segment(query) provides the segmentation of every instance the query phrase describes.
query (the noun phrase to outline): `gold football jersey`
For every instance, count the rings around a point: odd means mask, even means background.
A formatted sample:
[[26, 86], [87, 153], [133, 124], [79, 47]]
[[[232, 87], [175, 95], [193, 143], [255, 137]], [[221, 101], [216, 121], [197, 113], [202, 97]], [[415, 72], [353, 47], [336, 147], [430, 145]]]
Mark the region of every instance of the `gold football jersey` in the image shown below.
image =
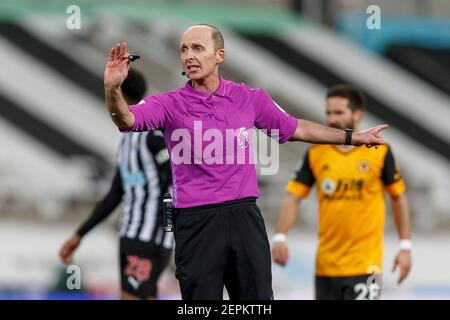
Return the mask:
[[376, 148], [357, 147], [348, 152], [342, 152], [336, 146], [328, 145], [315, 145], [307, 151], [301, 168], [297, 171], [294, 179], [290, 180], [287, 186], [287, 191], [302, 198], [307, 196], [312, 186], [316, 183], [319, 205], [319, 244], [316, 259], [316, 276], [352, 276], [372, 273], [378, 267], [381, 272], [382, 263], [384, 218], [385, 212], [384, 190], [394, 197], [399, 195], [405, 191], [405, 185], [400, 175], [389, 145], [384, 145]]

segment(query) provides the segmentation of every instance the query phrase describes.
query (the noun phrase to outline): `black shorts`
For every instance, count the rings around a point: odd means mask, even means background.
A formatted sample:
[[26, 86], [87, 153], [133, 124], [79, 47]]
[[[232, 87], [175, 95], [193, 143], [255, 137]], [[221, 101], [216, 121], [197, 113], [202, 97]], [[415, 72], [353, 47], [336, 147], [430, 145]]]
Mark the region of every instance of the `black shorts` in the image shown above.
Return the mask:
[[333, 277], [315, 276], [315, 298], [318, 300], [377, 300], [380, 298], [381, 290], [381, 275], [359, 275], [361, 276], [339, 277]]
[[185, 209], [177, 209], [175, 215], [175, 252], [176, 276], [179, 282], [183, 300], [201, 299], [222, 300], [224, 285], [231, 300], [255, 299], [268, 300], [273, 299], [270, 248], [263, 218], [254, 198], [248, 198], [215, 205], [209, 205]]
[[120, 244], [120, 268], [121, 290], [142, 299], [146, 299], [152, 297], [156, 297], [157, 293], [157, 281], [161, 274], [168, 264], [170, 259], [172, 250], [163, 247], [148, 243], [126, 239], [121, 239]]

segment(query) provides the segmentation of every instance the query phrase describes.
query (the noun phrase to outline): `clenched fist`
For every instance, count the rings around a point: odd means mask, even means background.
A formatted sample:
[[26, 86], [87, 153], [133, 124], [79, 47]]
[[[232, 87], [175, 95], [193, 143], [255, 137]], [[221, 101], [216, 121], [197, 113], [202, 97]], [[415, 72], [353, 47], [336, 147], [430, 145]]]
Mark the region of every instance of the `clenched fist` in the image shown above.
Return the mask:
[[273, 244], [272, 253], [272, 258], [274, 262], [282, 266], [283, 266], [287, 263], [289, 256], [289, 251], [286, 242], [282, 241], [278, 241]]

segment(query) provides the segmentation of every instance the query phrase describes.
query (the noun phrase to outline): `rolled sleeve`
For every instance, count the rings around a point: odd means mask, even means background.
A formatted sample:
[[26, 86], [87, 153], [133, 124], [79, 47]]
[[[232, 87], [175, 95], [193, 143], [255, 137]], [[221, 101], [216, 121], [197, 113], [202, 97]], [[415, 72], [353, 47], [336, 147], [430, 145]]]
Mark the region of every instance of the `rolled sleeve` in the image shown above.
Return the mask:
[[283, 143], [289, 140], [294, 134], [297, 127], [297, 119], [287, 113], [279, 106], [272, 99], [263, 89], [253, 89], [253, 96], [255, 104], [255, 126], [260, 129], [266, 129], [269, 136], [278, 139], [278, 143]]

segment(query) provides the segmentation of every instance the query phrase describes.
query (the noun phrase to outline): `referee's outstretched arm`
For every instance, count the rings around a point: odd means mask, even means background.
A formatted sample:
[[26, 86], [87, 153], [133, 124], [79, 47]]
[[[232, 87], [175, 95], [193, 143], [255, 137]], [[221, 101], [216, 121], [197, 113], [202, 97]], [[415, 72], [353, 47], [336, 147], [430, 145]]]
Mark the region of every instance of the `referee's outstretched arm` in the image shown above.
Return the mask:
[[[128, 105], [124, 98], [120, 87], [123, 81], [127, 78], [130, 61], [128, 58], [127, 42], [117, 43], [116, 46], [111, 48], [105, 70], [104, 77], [105, 97], [108, 110], [113, 121], [118, 128], [125, 131], [135, 125], [135, 119], [133, 113], [129, 110]], [[324, 126], [307, 120], [298, 119], [297, 128], [293, 136], [290, 140], [307, 142], [315, 144], [349, 144], [357, 146], [365, 145], [368, 147], [376, 146], [385, 143], [383, 138], [379, 133], [389, 126], [385, 124], [376, 126], [363, 132], [349, 133], [343, 130]]]
[[376, 126], [365, 131], [352, 133], [351, 138], [347, 141], [347, 132], [343, 130], [330, 127], [323, 126], [314, 122], [301, 119], [298, 119], [297, 128], [291, 140], [294, 141], [301, 141], [316, 144], [345, 144], [345, 143], [357, 146], [365, 145], [370, 147], [386, 143], [380, 133], [380, 132], [389, 126], [385, 124]]
[[113, 121], [119, 129], [133, 128], [135, 122], [134, 115], [130, 111], [121, 91], [121, 85], [128, 75], [130, 60], [128, 59], [127, 44], [128, 43], [124, 42], [122, 44], [118, 43], [110, 49], [108, 60], [105, 68], [104, 79], [105, 97], [108, 110]]

